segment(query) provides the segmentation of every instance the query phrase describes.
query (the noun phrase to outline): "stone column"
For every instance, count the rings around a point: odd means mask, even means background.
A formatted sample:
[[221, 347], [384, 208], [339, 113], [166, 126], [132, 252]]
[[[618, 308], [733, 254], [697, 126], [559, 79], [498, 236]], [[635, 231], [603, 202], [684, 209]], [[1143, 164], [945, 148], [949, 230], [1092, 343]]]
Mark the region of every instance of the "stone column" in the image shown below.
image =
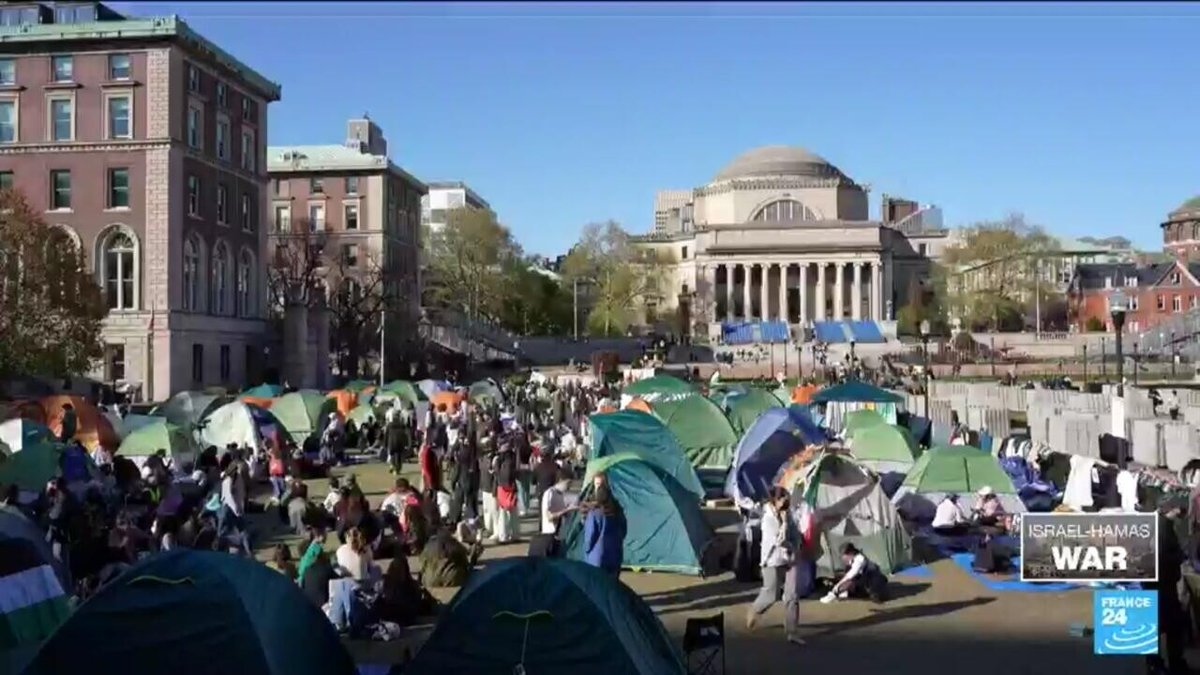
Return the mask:
[[841, 321], [844, 317], [844, 295], [845, 263], [840, 261], [833, 264], [836, 271], [835, 287], [834, 310], [834, 320]]
[[862, 268], [863, 264], [860, 260], [853, 263], [853, 285], [851, 290], [852, 300], [852, 319], [857, 321], [862, 319], [862, 314], [861, 310], [862, 306]]
[[768, 320], [769, 316], [769, 272], [771, 265], [763, 263], [758, 266], [761, 271], [760, 286], [760, 310], [758, 316], [759, 320]]
[[807, 299], [808, 293], [808, 272], [809, 264], [806, 260], [799, 265], [799, 294], [800, 308], [799, 319], [801, 324], [807, 322], [810, 317]]
[[734, 266], [728, 263], [724, 265], [726, 278], [725, 291], [726, 298], [725, 317], [725, 322], [731, 322], [734, 317]]
[[816, 306], [814, 313], [815, 321], [826, 321], [826, 280], [825, 278], [827, 263], [823, 261], [817, 263], [817, 285], [815, 301]]
[[883, 306], [882, 280], [883, 274], [882, 261], [875, 261], [872, 265], [871, 273], [872, 295], [872, 310], [873, 318], [877, 321], [884, 321]]
[[789, 319], [788, 292], [788, 280], [789, 264], [778, 264], [780, 277], [779, 290], [779, 298], [777, 310], [779, 320], [788, 323]]
[[706, 311], [703, 319], [706, 323], [717, 321], [716, 302], [716, 266], [709, 264], [702, 267], [702, 276], [705, 286], [703, 299]]
[[743, 269], [743, 298], [742, 321], [750, 321], [752, 307], [751, 303], [752, 296], [751, 289], [752, 273], [753, 267], [750, 265], [740, 265]]

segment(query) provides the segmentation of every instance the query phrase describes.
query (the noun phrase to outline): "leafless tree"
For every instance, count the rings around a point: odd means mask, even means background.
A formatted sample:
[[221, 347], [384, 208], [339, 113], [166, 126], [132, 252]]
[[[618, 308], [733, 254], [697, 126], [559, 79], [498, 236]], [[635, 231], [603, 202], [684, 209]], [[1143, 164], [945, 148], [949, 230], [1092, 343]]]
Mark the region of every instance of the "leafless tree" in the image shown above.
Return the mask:
[[[410, 290], [404, 280], [388, 269], [376, 252], [368, 250], [352, 253], [344, 251], [326, 256], [327, 264], [325, 281], [331, 290], [329, 301], [332, 324], [331, 338], [341, 373], [354, 378], [362, 370], [364, 358], [379, 354], [381, 323], [385, 314], [391, 315], [408, 304]], [[388, 323], [389, 327], [399, 335], [400, 324]], [[395, 337], [388, 340], [395, 343]]]
[[272, 308], [279, 314], [288, 304], [300, 304], [309, 308], [317, 307], [325, 298], [324, 278], [328, 235], [323, 231], [314, 231], [306, 221], [296, 221], [289, 232], [272, 233], [270, 243], [273, 250], [268, 267], [268, 283]]

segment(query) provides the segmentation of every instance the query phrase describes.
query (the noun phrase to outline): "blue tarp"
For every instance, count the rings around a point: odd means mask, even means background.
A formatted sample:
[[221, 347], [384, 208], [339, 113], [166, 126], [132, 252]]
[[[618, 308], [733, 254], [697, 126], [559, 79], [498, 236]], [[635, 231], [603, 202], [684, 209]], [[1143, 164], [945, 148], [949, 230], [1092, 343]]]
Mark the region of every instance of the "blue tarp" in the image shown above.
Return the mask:
[[854, 340], [859, 343], [864, 344], [874, 344], [885, 343], [886, 339], [877, 323], [873, 321], [865, 320], [847, 322]]
[[786, 409], [771, 409], [762, 414], [743, 436], [736, 449], [732, 467], [726, 479], [726, 495], [737, 500], [741, 495], [758, 502], [765, 498], [776, 474], [788, 459], [807, 445], [825, 443], [828, 439], [824, 430], [819, 427], [805, 407], [794, 405]]

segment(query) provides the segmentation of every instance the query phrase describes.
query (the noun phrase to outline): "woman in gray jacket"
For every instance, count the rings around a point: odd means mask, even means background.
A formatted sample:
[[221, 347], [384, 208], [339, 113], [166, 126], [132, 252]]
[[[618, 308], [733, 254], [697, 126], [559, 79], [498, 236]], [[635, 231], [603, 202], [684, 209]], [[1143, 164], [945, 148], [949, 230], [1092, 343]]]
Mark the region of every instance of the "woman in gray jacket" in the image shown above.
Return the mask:
[[782, 598], [785, 609], [785, 627], [786, 639], [793, 644], [805, 644], [798, 634], [799, 609], [798, 598], [799, 567], [798, 563], [802, 548], [798, 531], [789, 510], [789, 499], [787, 491], [777, 487], [773, 491], [763, 509], [761, 524], [761, 550], [762, 588], [752, 604], [747, 617], [747, 630], [753, 630], [758, 618]]

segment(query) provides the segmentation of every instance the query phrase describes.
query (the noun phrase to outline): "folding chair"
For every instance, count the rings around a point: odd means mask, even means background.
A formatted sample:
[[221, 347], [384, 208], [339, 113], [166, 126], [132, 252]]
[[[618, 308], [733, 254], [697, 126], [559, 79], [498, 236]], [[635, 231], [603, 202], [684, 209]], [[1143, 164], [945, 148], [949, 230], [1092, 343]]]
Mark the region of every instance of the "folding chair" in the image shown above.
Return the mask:
[[720, 675], [726, 674], [724, 612], [712, 616], [691, 618], [686, 621], [683, 642], [683, 648], [689, 675], [717, 675], [716, 665], [719, 656], [720, 664]]

